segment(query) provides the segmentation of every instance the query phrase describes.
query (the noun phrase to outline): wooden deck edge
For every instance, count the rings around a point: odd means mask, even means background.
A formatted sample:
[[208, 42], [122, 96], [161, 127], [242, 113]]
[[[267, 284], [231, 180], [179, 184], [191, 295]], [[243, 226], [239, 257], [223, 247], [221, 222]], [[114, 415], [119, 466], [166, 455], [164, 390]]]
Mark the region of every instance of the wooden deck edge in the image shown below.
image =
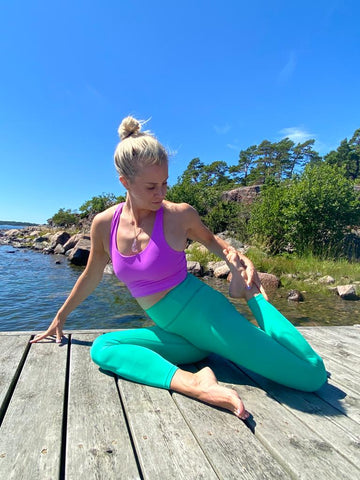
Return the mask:
[[[122, 330], [122, 328], [111, 329], [103, 328], [97, 329], [82, 329], [68, 330], [64, 330], [64, 335], [79, 334], [84, 334], [101, 333], [112, 332]], [[340, 325], [330, 326], [326, 325], [322, 326], [300, 326], [296, 327], [300, 330], [310, 330], [319, 328], [328, 329], [351, 328], [360, 328], [360, 324], [354, 324], [352, 325], [343, 325], [345, 326]], [[34, 331], [0, 331], [0, 336], [19, 335], [36, 335], [44, 332], [44, 330]]]

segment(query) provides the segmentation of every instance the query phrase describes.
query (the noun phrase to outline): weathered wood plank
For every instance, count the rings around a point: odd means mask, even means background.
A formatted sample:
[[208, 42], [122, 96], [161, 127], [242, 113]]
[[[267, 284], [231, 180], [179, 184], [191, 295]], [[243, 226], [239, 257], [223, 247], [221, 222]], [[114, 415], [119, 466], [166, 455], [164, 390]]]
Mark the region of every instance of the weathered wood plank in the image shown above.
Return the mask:
[[96, 334], [72, 334], [71, 341], [70, 374], [66, 453], [66, 478], [70, 480], [85, 479], [127, 480], [140, 478], [134, 453], [129, 436], [114, 377], [103, 372], [91, 361], [89, 350]]
[[211, 480], [218, 478], [192, 434], [168, 391], [151, 387], [147, 387], [124, 380], [119, 380], [118, 384], [122, 396], [136, 449], [144, 478], [149, 480], [170, 479], [178, 480], [182, 479], [186, 480], [201, 479]]
[[329, 379], [329, 381], [316, 392], [318, 396], [338, 410], [359, 424], [360, 424], [360, 396], [357, 394], [343, 387], [340, 383], [336, 382], [336, 376], [333, 372], [333, 378]]
[[326, 358], [330, 359], [352, 371], [353, 374], [357, 375], [360, 371], [360, 357], [353, 354], [349, 353], [349, 351], [342, 342], [339, 342], [334, 339], [328, 342], [319, 336], [316, 332], [312, 333], [306, 332], [304, 336], [309, 342], [313, 348], [317, 351], [321, 351]]
[[323, 441], [328, 443], [358, 468], [360, 468], [360, 459], [359, 455], [360, 441], [360, 427], [355, 421], [349, 418], [320, 398], [316, 394], [294, 390], [280, 385], [270, 381], [252, 372], [248, 371], [246, 373], [258, 384], [281, 404], [285, 408], [289, 409], [292, 413], [321, 437]]
[[[237, 479], [289, 479], [288, 475], [257, 439], [246, 425], [234, 415], [229, 412], [223, 411], [176, 393], [172, 395], [181, 412], [219, 478], [224, 480]], [[237, 385], [242, 385], [240, 378]]]
[[[287, 409], [283, 407], [265, 391], [260, 388], [249, 377], [241, 379], [241, 385], [237, 388], [253, 418], [248, 421], [258, 439], [289, 473], [296, 478], [313, 480], [315, 471], [317, 479], [346, 479], [353, 480], [359, 473], [358, 469], [335, 450], [330, 443], [326, 441], [301, 421]], [[226, 378], [226, 382], [236, 384], [239, 377], [239, 369], [218, 357], [210, 365], [220, 379]]]
[[41, 479], [58, 478], [60, 470], [62, 427], [62, 421], [64, 388], [67, 356], [67, 344], [60, 346], [54, 343], [46, 342], [31, 346], [27, 359], [18, 381], [1, 427], [0, 450], [0, 462], [2, 478], [19, 480], [32, 478]]
[[325, 343], [334, 344], [334, 342], [345, 349], [349, 354], [359, 357], [360, 355], [359, 347], [360, 343], [360, 327], [352, 327], [326, 327], [312, 328], [310, 327], [300, 328], [300, 331], [306, 336], [307, 334], [322, 339]]
[[13, 335], [1, 338], [0, 359], [0, 363], [1, 367], [0, 372], [0, 420], [2, 417], [9, 399], [8, 396], [11, 392], [17, 377], [19, 373], [18, 369], [22, 364], [23, 358], [26, 354], [29, 345], [30, 336]]

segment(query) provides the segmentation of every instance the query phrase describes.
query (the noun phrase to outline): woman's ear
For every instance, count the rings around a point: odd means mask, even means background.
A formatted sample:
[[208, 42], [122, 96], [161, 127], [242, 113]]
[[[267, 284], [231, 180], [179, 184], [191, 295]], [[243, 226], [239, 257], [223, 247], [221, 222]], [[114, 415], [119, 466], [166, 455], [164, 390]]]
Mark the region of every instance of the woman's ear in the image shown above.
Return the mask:
[[120, 175], [119, 179], [121, 183], [124, 187], [124, 188], [128, 190], [129, 184], [127, 179], [125, 178], [127, 177], [121, 176]]

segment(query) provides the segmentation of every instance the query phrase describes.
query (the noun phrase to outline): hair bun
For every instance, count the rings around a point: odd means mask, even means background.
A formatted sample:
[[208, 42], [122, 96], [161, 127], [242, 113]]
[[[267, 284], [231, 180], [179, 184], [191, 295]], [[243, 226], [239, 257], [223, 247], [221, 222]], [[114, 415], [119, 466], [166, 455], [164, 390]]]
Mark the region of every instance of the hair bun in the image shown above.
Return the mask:
[[141, 129], [141, 123], [137, 120], [131, 116], [127, 116], [129, 117], [124, 118], [121, 123], [118, 129], [118, 133], [121, 140], [123, 140], [132, 135], [135, 134], [139, 133]]

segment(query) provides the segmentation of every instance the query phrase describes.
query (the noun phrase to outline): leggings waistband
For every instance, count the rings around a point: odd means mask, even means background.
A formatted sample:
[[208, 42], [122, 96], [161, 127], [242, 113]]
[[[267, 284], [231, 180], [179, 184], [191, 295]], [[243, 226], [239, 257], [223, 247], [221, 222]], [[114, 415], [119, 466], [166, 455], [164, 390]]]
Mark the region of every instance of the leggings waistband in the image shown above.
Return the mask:
[[171, 290], [167, 295], [154, 305], [145, 310], [151, 319], [160, 327], [166, 329], [181, 313], [191, 300], [205, 285], [203, 282], [193, 275], [188, 273], [184, 281]]

